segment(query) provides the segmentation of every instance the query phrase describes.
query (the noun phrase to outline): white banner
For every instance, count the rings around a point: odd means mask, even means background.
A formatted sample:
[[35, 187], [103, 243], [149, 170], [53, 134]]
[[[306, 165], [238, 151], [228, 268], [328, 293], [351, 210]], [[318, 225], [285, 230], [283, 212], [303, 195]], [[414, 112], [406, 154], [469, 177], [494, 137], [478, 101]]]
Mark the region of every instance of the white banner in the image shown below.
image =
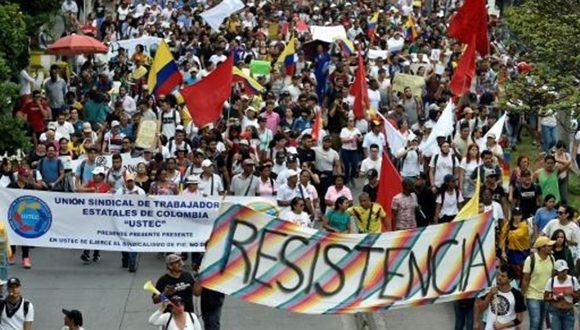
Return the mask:
[[225, 0], [216, 6], [208, 10], [201, 13], [200, 15], [206, 22], [214, 31], [219, 32], [219, 29], [224, 19], [228, 17], [232, 14], [244, 8], [245, 4], [240, 0]]
[[312, 40], [320, 40], [325, 42], [332, 43], [338, 39], [347, 39], [346, 32], [343, 25], [339, 25], [335, 26], [310, 26], [310, 30], [312, 35]]
[[[145, 162], [144, 157], [137, 157], [133, 158], [130, 154], [126, 153], [121, 154], [122, 160], [122, 165], [125, 170], [132, 172], [136, 172], [136, 166], [141, 162]], [[105, 169], [109, 169], [112, 165], [112, 155], [101, 155], [96, 157], [96, 162], [97, 166], [101, 166], [105, 168]], [[71, 161], [71, 168], [75, 174], [77, 169], [86, 158], [82, 158]]]
[[140, 252], [202, 252], [212, 230], [214, 221], [218, 217], [221, 204], [226, 201], [243, 204], [265, 213], [276, 214], [278, 210], [275, 200], [257, 197], [229, 197], [224, 200], [220, 197], [210, 198], [195, 198], [184, 196], [151, 196], [92, 194], [77, 194], [11, 189], [0, 189], [0, 202], [1, 218], [5, 223], [11, 244], [18, 245], [58, 248]]
[[111, 56], [117, 56], [119, 48], [123, 48], [127, 50], [127, 57], [131, 58], [135, 52], [135, 47], [138, 45], [143, 45], [146, 54], [152, 56], [151, 50], [156, 49], [157, 45], [161, 42], [161, 38], [149, 36], [144, 36], [144, 37], [122, 40], [116, 41], [111, 43], [109, 47], [109, 51]]

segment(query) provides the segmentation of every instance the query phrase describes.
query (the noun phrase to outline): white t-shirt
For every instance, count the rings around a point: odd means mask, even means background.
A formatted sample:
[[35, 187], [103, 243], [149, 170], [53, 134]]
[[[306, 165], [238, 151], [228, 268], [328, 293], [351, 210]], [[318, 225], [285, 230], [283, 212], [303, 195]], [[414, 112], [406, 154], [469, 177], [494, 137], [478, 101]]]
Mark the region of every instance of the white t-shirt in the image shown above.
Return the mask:
[[[515, 289], [510, 290], [512, 291], [506, 292], [498, 291], [498, 294], [492, 299], [488, 308], [488, 312], [486, 320], [486, 325], [485, 330], [493, 330], [494, 328], [493, 324], [496, 321], [503, 324], [508, 323], [516, 319], [518, 313], [525, 311], [524, 299], [521, 293]], [[507, 330], [515, 329], [515, 327], [511, 327]]]
[[220, 176], [216, 174], [212, 174], [212, 177], [206, 179], [201, 175], [198, 185], [198, 190], [205, 196], [216, 196], [220, 193], [224, 191], [222, 180]]
[[314, 147], [316, 157], [315, 158], [315, 168], [319, 171], [323, 172], [328, 171], [333, 171], [335, 161], [339, 160], [339, 155], [337, 151], [331, 148], [325, 151], [323, 147]]
[[563, 230], [565, 234], [568, 241], [572, 241], [580, 244], [580, 228], [574, 222], [570, 222], [566, 225], [562, 225], [558, 219], [553, 219], [546, 225], [542, 231], [547, 237], [551, 237], [555, 231], [559, 229]]
[[[431, 159], [429, 167], [435, 169], [434, 179], [436, 187], [441, 187], [445, 175], [450, 174], [454, 174], [453, 169], [454, 171], [454, 163], [453, 158], [455, 158], [455, 167], [459, 166], [458, 160], [450, 153], [446, 156], [441, 155], [443, 154], [434, 155]], [[437, 164], [434, 163], [437, 158]]]
[[[402, 163], [401, 169], [400, 173], [402, 177], [415, 177], [420, 174], [422, 168], [419, 157], [418, 150], [409, 150], [405, 155], [399, 159]], [[403, 152], [404, 148], [402, 148], [398, 153]], [[405, 158], [403, 162], [403, 157]]]
[[[285, 184], [280, 185], [276, 196], [278, 202], [279, 201], [287, 202], [291, 201], [294, 197], [300, 197], [301, 195], [298, 183], [295, 188], [293, 188], [289, 187], [287, 183], [283, 183]], [[281, 212], [284, 212], [291, 209], [289, 206], [282, 208]]]
[[364, 136], [363, 142], [362, 146], [368, 151], [366, 152], [370, 152], [370, 147], [373, 143], [374, 144], [378, 145], [379, 149], [379, 155], [382, 155], [383, 149], [386, 143], [386, 139], [384, 133], [380, 132], [379, 134], [375, 134], [372, 132], [370, 132]]
[[346, 127], [343, 127], [340, 133], [340, 137], [342, 141], [342, 139], [353, 139], [351, 142], [343, 142], [342, 145], [342, 149], [349, 150], [357, 150], [358, 148], [358, 142], [357, 140], [352, 138], [358, 135], [362, 136], [361, 132], [356, 127], [351, 130]]
[[22, 299], [20, 306], [12, 317], [8, 317], [6, 313], [6, 307], [2, 309], [0, 316], [0, 328], [3, 330], [22, 330], [25, 322], [34, 322], [34, 308], [32, 303], [29, 303], [28, 312], [26, 316], [24, 314], [24, 299]]
[[360, 171], [366, 174], [369, 170], [374, 169], [379, 173], [379, 180], [380, 178], [381, 167], [382, 161], [382, 157], [378, 157], [376, 160], [372, 160], [369, 156], [368, 158], [366, 158], [362, 161]]
[[311, 223], [309, 215], [305, 212], [301, 212], [300, 214], [297, 214], [291, 210], [287, 210], [281, 214], [280, 218], [287, 221], [292, 222], [303, 227], [311, 227]]
[[375, 110], [379, 110], [380, 108], [380, 104], [381, 98], [380, 91], [378, 90], [375, 91], [369, 88], [368, 91], [369, 100], [370, 108]]
[[458, 204], [463, 202], [463, 197], [461, 191], [453, 191], [451, 192], [445, 191], [445, 198], [443, 201], [442, 194], [439, 194], [436, 200], [436, 204], [442, 204], [440, 212], [440, 216], [450, 216], [457, 215], [459, 212]]
[[545, 288], [545, 292], [553, 292], [554, 295], [564, 294], [564, 300], [570, 303], [573, 303], [572, 293], [580, 290], [580, 285], [577, 279], [572, 279], [573, 276], [567, 275], [566, 279], [562, 282], [560, 282], [557, 276], [549, 279], [546, 284]]

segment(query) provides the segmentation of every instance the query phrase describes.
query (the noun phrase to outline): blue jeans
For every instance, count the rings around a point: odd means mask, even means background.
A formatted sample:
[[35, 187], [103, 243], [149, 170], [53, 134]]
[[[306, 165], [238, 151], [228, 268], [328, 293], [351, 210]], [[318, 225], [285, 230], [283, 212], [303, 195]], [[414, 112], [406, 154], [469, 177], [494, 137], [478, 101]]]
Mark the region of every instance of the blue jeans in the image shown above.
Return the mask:
[[519, 121], [516, 125], [512, 125], [508, 122], [505, 126], [507, 134], [509, 146], [512, 147], [516, 145], [518, 141], [518, 136], [520, 128], [520, 124]]
[[548, 308], [551, 318], [551, 323], [552, 321], [551, 328], [553, 330], [570, 330], [574, 329], [575, 317], [574, 313], [574, 309], [567, 310], [563, 310], [559, 309], [549, 306]]
[[546, 302], [542, 300], [530, 299], [526, 299], [526, 302], [528, 310], [530, 322], [530, 330], [542, 330], [544, 321], [546, 317], [547, 306]]
[[345, 180], [345, 184], [346, 184], [356, 177], [358, 163], [359, 161], [359, 150], [348, 150], [341, 148], [341, 152], [340, 155], [342, 159], [344, 165], [345, 173], [344, 171]]
[[468, 330], [473, 329], [473, 324], [474, 320], [473, 315], [473, 304], [465, 304], [460, 301], [454, 302], [455, 321], [455, 325], [454, 330], [461, 330], [466, 329]]
[[556, 127], [551, 127], [543, 125], [541, 125], [542, 148], [543, 151], [547, 153], [551, 148], [555, 146], [556, 142]]

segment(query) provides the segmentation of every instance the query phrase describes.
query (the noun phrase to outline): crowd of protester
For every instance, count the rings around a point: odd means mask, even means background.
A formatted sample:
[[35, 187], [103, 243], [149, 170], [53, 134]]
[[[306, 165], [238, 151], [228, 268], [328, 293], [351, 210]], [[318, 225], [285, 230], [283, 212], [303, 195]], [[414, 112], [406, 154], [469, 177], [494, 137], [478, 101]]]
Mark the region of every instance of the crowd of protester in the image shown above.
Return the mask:
[[[495, 313], [493, 298], [501, 295], [511, 309], [496, 317], [483, 317], [484, 323], [507, 322], [518, 328], [527, 305], [532, 329], [540, 329], [549, 309], [553, 329], [568, 329], [569, 312], [578, 295], [578, 282], [565, 274], [578, 274], [580, 233], [576, 211], [570, 205], [568, 182], [574, 163], [580, 163], [580, 132], [569, 145], [556, 139], [557, 123], [554, 112], [531, 114], [509, 113], [503, 136], [484, 135], [507, 110], [498, 106], [504, 82], [514, 77], [531, 73], [525, 52], [504, 42], [509, 32], [497, 17], [489, 16], [490, 56], [479, 57], [471, 93], [456, 99], [448, 86], [463, 46], [446, 36], [446, 23], [461, 3], [404, 0], [367, 2], [287, 1], [246, 2], [246, 7], [226, 20], [219, 34], [209, 29], [198, 14], [212, 6], [204, 2], [137, 0], [111, 4], [96, 0], [84, 26], [77, 18], [79, 9], [72, 0], [64, 0], [63, 9], [69, 16], [66, 33], [88, 33], [108, 44], [147, 35], [166, 39], [187, 86], [204, 78], [232, 52], [238, 69], [248, 69], [252, 59], [275, 62], [293, 33], [299, 43], [293, 75], [287, 76], [284, 68], [273, 64], [270, 74], [255, 77], [266, 89], [260, 94], [236, 83], [219, 122], [196, 128], [189, 113], [174, 94], [153, 97], [146, 80], [155, 54], [141, 44], [132, 49], [119, 49], [112, 55], [81, 55], [52, 64], [45, 80], [38, 79], [43, 73], [26, 68], [21, 73], [21, 102], [14, 115], [22, 118], [35, 147], [21, 160], [2, 159], [0, 183], [8, 188], [110, 194], [213, 196], [270, 196], [278, 201], [280, 219], [335, 232], [382, 232], [387, 213], [377, 201], [379, 184], [402, 185], [402, 192], [392, 200], [392, 229], [403, 230], [452, 221], [464, 204], [474, 197], [477, 178], [481, 178], [480, 211], [491, 211], [496, 222], [497, 253], [499, 262], [498, 285], [482, 298], [456, 302], [456, 329], [482, 326], [472, 319], [489, 306], [489, 314]], [[393, 151], [384, 133], [384, 123], [372, 115], [356, 120], [349, 88], [354, 79], [357, 63], [356, 53], [349, 54], [335, 44], [320, 44], [313, 53], [302, 47], [312, 36], [296, 29], [302, 25], [343, 26], [353, 43], [367, 55], [370, 49], [387, 49], [390, 39], [405, 39], [403, 48], [384, 57], [365, 57], [370, 109], [381, 113], [408, 140], [403, 148]], [[195, 287], [195, 279], [183, 269], [183, 257], [167, 255], [168, 274], [158, 282], [158, 289], [170, 298], [149, 321], [160, 326], [174, 322], [198, 324], [197, 318], [185, 317], [182, 310], [193, 313], [192, 292], [202, 296], [202, 317], [207, 329], [218, 329], [223, 295]], [[155, 147], [145, 150], [134, 145], [141, 120], [159, 120]], [[398, 72], [423, 77], [426, 83], [421, 95], [414, 95], [410, 86], [395, 92], [393, 79]], [[457, 102], [452, 135], [431, 131], [448, 102]], [[504, 150], [516, 151], [528, 134], [535, 153], [518, 157], [511, 173], [504, 173]], [[401, 183], [380, 181], [382, 157], [389, 157], [399, 170]], [[418, 147], [433, 133], [437, 138], [439, 152], [428, 156]], [[138, 255], [123, 252], [121, 266], [137, 271]], [[81, 258], [84, 263], [99, 262], [100, 251], [83, 251]], [[22, 266], [32, 267], [29, 247], [21, 247]], [[125, 170], [123, 159], [142, 158], [133, 171]], [[553, 294], [571, 280], [573, 289], [562, 296]], [[99, 157], [112, 154], [111, 167], [100, 166]], [[322, 116], [322, 131], [313, 133], [315, 116]], [[376, 30], [369, 34], [371, 16], [379, 12]], [[199, 266], [201, 254], [191, 256], [194, 272]], [[412, 16], [416, 36], [405, 28]], [[165, 318], [163, 312], [169, 304], [173, 317]], [[17, 250], [13, 247], [12, 265], [16, 262]], [[502, 183], [503, 176], [510, 176], [508, 185]], [[440, 50], [440, 56], [431, 56], [433, 50]], [[553, 268], [559, 274], [551, 281]]]

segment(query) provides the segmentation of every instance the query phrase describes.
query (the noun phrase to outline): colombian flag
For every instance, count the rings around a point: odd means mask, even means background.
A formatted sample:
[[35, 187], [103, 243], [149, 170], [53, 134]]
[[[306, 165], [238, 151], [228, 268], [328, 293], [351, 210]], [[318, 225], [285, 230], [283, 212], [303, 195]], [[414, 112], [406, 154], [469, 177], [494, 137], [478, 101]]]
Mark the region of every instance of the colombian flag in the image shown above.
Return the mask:
[[371, 40], [374, 40], [374, 38], [376, 31], [378, 23], [379, 12], [375, 12], [377, 13], [374, 13], [370, 20], [368, 24], [367, 35]]
[[261, 93], [265, 88], [257, 81], [248, 75], [238, 68], [234, 66], [233, 69], [233, 82], [239, 82], [243, 83], [244, 87], [246, 93], [252, 95], [257, 93]]
[[169, 95], [174, 89], [182, 84], [183, 78], [175, 62], [167, 44], [163, 41], [161, 41], [155, 55], [148, 77], [148, 86], [155, 96], [162, 95]]
[[293, 35], [292, 37], [278, 58], [276, 64], [280, 66], [284, 65], [286, 75], [291, 76], [295, 73], [296, 59], [296, 45], [295, 38]]
[[407, 20], [403, 25], [405, 30], [406, 37], [410, 42], [414, 42], [416, 39], [418, 35], [415, 25], [415, 21], [413, 17], [414, 16], [409, 16]]
[[351, 40], [347, 39], [337, 39], [335, 42], [340, 48], [345, 58], [347, 58], [355, 52], [355, 48], [354, 45]]

